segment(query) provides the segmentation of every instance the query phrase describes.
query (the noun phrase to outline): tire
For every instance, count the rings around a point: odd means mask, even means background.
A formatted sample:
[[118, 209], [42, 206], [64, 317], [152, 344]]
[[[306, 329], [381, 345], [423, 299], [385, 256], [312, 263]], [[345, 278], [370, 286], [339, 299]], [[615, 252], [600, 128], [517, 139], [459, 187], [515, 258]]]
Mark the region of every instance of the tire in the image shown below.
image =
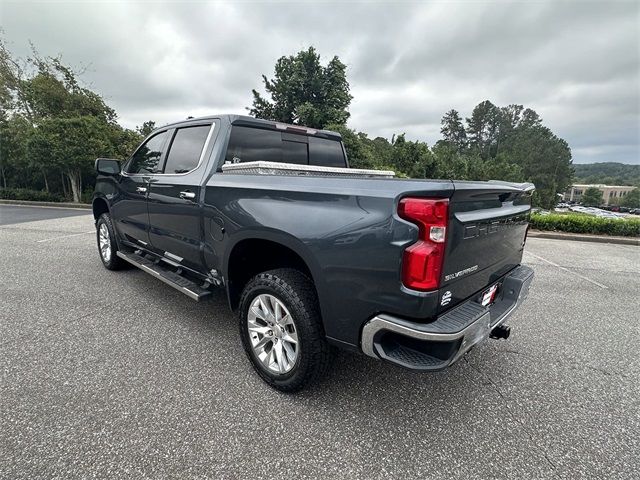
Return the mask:
[[[239, 322], [240, 334], [246, 354], [257, 373], [271, 387], [284, 392], [293, 392], [298, 391], [322, 378], [329, 367], [331, 352], [323, 331], [317, 297], [313, 283], [299, 271], [291, 269], [277, 269], [258, 274], [249, 281], [242, 292], [239, 311]], [[280, 303], [280, 322], [278, 321], [277, 308], [269, 297]], [[275, 314], [270, 320], [265, 313], [270, 308]], [[266, 310], [260, 303], [260, 299], [267, 306]], [[295, 338], [295, 344], [290, 341]]]
[[[104, 266], [109, 270], [119, 270], [125, 268], [125, 262], [117, 256], [118, 246], [116, 239], [115, 232], [111, 219], [108, 213], [103, 213], [96, 223], [96, 230], [98, 249], [100, 258]], [[108, 240], [108, 248], [105, 248], [105, 244], [100, 242], [105, 240], [104, 234]]]

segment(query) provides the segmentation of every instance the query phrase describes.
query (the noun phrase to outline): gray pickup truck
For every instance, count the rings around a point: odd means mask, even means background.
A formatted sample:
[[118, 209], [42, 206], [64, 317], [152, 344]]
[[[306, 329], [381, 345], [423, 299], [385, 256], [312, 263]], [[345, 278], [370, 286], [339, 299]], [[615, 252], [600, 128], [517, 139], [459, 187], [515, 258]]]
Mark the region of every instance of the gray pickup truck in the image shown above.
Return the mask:
[[100, 257], [105, 267], [114, 271], [130, 263], [196, 300], [207, 298], [217, 286], [225, 290], [231, 308], [238, 313], [241, 340], [254, 369], [269, 385], [283, 391], [295, 391], [318, 379], [327, 369], [334, 345], [414, 370], [433, 371], [448, 367], [485, 338], [507, 338], [510, 331], [505, 322], [527, 294], [534, 271], [521, 264], [533, 192], [532, 184], [395, 179], [393, 173], [350, 169], [340, 134], [235, 115], [221, 115], [178, 122], [155, 130], [126, 162], [102, 158], [95, 160], [98, 173], [93, 206]]

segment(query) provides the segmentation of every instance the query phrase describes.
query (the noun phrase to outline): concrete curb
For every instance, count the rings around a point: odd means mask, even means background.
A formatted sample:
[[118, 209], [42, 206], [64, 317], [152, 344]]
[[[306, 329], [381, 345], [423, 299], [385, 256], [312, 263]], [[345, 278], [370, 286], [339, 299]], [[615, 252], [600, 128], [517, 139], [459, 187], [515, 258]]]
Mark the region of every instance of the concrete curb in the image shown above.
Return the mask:
[[640, 238], [634, 237], [621, 237], [617, 236], [595, 235], [583, 234], [567, 233], [551, 231], [546, 231], [530, 230], [527, 237], [534, 238], [538, 238], [555, 239], [577, 241], [614, 244], [640, 246]]
[[58, 208], [89, 209], [93, 208], [88, 204], [77, 203], [61, 202], [28, 201], [16, 200], [0, 199], [0, 204], [28, 206], [53, 207]]

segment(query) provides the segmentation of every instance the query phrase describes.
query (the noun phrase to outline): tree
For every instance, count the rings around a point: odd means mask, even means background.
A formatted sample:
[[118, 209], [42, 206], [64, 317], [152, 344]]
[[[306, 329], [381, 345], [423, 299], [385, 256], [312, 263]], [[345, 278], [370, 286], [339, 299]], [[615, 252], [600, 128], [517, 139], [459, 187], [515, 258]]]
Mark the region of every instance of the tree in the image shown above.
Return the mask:
[[501, 110], [487, 99], [476, 106], [473, 111], [471, 117], [466, 119], [467, 123], [467, 133], [470, 146], [478, 151], [484, 160], [485, 159], [496, 154], [491, 148], [497, 144], [500, 123], [501, 121]]
[[640, 188], [636, 188], [629, 192], [622, 198], [621, 202], [621, 206], [632, 208], [640, 208]]
[[305, 125], [314, 128], [324, 128], [330, 124], [345, 125], [349, 116], [348, 108], [352, 98], [349, 92], [349, 86], [346, 76], [346, 67], [336, 55], [324, 68], [320, 62], [320, 56], [312, 46], [307, 50], [301, 51], [294, 56], [284, 56], [277, 60], [275, 67], [275, 77], [270, 80], [264, 75], [262, 76], [265, 89], [272, 100], [264, 98], [254, 88], [253, 92], [253, 105], [249, 110], [250, 114], [256, 117], [275, 121]]
[[603, 202], [603, 198], [602, 191], [595, 187], [590, 187], [586, 189], [581, 198], [581, 203], [586, 206], [596, 207], [601, 205]]
[[457, 148], [448, 142], [444, 141], [438, 141], [432, 150], [434, 157], [436, 167], [435, 178], [455, 179], [459, 179], [463, 180], [468, 178], [469, 158], [465, 155], [461, 155]]
[[156, 127], [156, 122], [154, 121], [147, 121], [142, 124], [142, 126], [136, 127], [136, 131], [143, 137], [147, 137]]
[[368, 140], [365, 134], [355, 132], [344, 125], [334, 124], [327, 126], [327, 129], [340, 133], [346, 150], [350, 167], [355, 168], [375, 168], [371, 151], [368, 144]]
[[32, 131], [32, 126], [23, 116], [16, 115], [11, 117], [0, 120], [0, 172], [1, 182], [0, 186], [7, 188], [9, 172], [16, 174], [20, 171], [24, 171], [27, 166], [26, 147], [26, 143]]
[[[27, 60], [14, 59], [0, 38], [0, 163], [1, 187], [12, 186], [51, 189], [53, 185], [65, 195], [70, 189], [74, 201], [80, 201], [83, 185], [92, 186], [96, 176], [92, 166], [96, 156], [111, 156], [126, 157], [139, 143], [142, 137], [137, 132], [123, 128], [117, 124], [115, 111], [107, 105], [100, 95], [81, 85], [78, 73], [66, 65], [57, 57], [41, 57], [35, 49]], [[149, 128], [153, 122], [147, 122], [142, 126]]]
[[467, 144], [467, 137], [465, 129], [458, 111], [452, 109], [443, 116], [441, 120], [441, 131], [444, 141], [452, 145], [460, 152], [466, 148]]
[[404, 134], [400, 134], [391, 141], [392, 151], [389, 165], [395, 170], [412, 178], [434, 178], [436, 169], [435, 159], [432, 153], [429, 149], [426, 143], [417, 141], [407, 141]]
[[587, 184], [624, 185], [634, 186], [633, 185], [640, 186], [640, 164], [626, 164], [611, 162], [602, 162], [604, 163], [582, 164], [578, 164], [574, 165], [576, 183]]
[[74, 202], [80, 202], [83, 184], [82, 180], [83, 174], [92, 169], [94, 160], [101, 155], [110, 155], [111, 148], [108, 127], [96, 117], [84, 116], [72, 118], [53, 118], [45, 120], [37, 127], [28, 144], [29, 155], [42, 163], [47, 162], [60, 168], [68, 178], [71, 188]]

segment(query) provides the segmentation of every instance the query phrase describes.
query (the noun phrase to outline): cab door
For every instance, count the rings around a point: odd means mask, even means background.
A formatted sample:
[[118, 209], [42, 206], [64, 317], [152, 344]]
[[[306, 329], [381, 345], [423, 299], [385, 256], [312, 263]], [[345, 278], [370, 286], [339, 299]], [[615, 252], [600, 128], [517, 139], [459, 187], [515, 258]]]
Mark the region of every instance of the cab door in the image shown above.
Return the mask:
[[177, 128], [172, 132], [162, 172], [151, 176], [148, 195], [149, 225], [149, 238], [154, 251], [177, 263], [198, 271], [204, 270], [201, 251], [202, 234], [202, 217], [200, 197], [202, 181], [206, 172], [205, 159], [215, 126], [212, 121], [186, 124]]
[[115, 228], [121, 239], [144, 246], [149, 245], [149, 220], [147, 202], [149, 183], [152, 174], [157, 173], [163, 162], [166, 144], [170, 133], [166, 130], [155, 134], [145, 141], [136, 151], [124, 167], [118, 183], [118, 192], [117, 199], [113, 202], [111, 210]]

